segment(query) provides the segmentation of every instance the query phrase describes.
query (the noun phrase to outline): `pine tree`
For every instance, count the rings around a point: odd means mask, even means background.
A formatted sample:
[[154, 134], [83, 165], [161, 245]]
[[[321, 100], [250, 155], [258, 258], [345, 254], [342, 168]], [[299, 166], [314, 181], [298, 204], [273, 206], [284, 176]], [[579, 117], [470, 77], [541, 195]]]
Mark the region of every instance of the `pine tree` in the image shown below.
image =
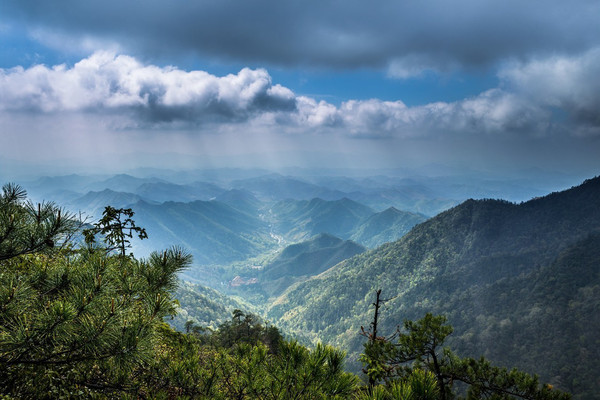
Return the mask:
[[431, 398], [435, 392], [434, 398], [442, 400], [454, 397], [454, 383], [461, 382], [467, 386], [467, 395], [469, 399], [492, 398], [496, 399], [563, 400], [572, 398], [569, 394], [555, 389], [550, 385], [540, 383], [536, 376], [514, 369], [510, 370], [494, 366], [484, 358], [477, 359], [457, 357], [450, 349], [442, 347], [445, 340], [453, 331], [444, 316], [437, 316], [427, 313], [424, 317], [416, 322], [408, 320], [403, 323], [403, 330], [399, 328], [389, 337], [378, 335], [375, 341], [367, 332], [368, 340], [361, 358], [370, 382], [374, 380], [384, 384], [388, 389], [373, 387], [369, 398], [377, 398], [380, 394], [383, 398], [400, 399], [411, 398], [399, 393], [407, 393], [408, 387], [414, 384], [417, 374], [424, 372], [436, 382], [435, 388], [431, 387], [431, 381], [424, 376], [421, 380], [424, 384], [420, 386], [428, 395], [421, 394], [416, 398]]
[[25, 200], [25, 192], [15, 185], [5, 185], [0, 206], [0, 393], [23, 398], [52, 398], [88, 395], [92, 393], [136, 393], [140, 383], [131, 378], [145, 369], [153, 361], [164, 317], [175, 313], [175, 303], [171, 294], [177, 284], [177, 272], [191, 264], [191, 257], [179, 248], [152, 253], [147, 260], [139, 260], [132, 256], [114, 255], [106, 251], [111, 246], [77, 249], [68, 245], [68, 239], [77, 233], [80, 223], [51, 203], [40, 204], [37, 208]]
[[0, 195], [0, 261], [10, 259], [22, 255], [52, 251], [68, 242], [81, 226], [82, 222], [69, 213], [60, 208], [52, 202], [47, 202], [35, 204], [27, 200], [27, 192], [18, 185], [8, 183], [2, 187], [2, 195]]

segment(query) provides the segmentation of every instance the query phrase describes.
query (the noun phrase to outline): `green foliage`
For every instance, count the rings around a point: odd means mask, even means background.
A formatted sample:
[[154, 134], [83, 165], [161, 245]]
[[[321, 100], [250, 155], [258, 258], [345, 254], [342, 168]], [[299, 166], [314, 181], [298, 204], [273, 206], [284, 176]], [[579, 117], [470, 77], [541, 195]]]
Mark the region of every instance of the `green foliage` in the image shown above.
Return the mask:
[[[370, 341], [365, 344], [365, 351], [361, 358], [368, 371], [383, 371], [377, 378], [384, 381], [393, 398], [429, 398], [443, 399], [452, 398], [454, 384], [460, 382], [468, 386], [467, 398], [472, 399], [490, 398], [499, 399], [511, 399], [516, 398], [536, 400], [549, 399], [571, 399], [570, 394], [554, 389], [549, 385], [539, 383], [538, 377], [513, 369], [508, 369], [494, 366], [483, 357], [478, 360], [470, 358], [460, 358], [447, 348], [441, 348], [445, 340], [452, 332], [452, 327], [446, 324], [445, 316], [434, 316], [428, 313], [419, 321], [405, 321], [403, 330], [399, 330], [389, 338], [381, 337], [375, 342]], [[376, 347], [376, 353], [371, 347]]]
[[[207, 399], [344, 399], [348, 398], [357, 390], [358, 378], [354, 375], [344, 371], [344, 353], [329, 346], [318, 345], [312, 351], [294, 342], [279, 340], [278, 352], [273, 352], [260, 341], [250, 342], [242, 339], [228, 347], [221, 346], [220, 335], [230, 335], [227, 331], [217, 331], [211, 334], [212, 338], [207, 340], [206, 335], [184, 334], [172, 331], [165, 326], [156, 360], [139, 380], [143, 382], [141, 394], [151, 393], [158, 398], [184, 397]], [[243, 321], [244, 317], [243, 313], [235, 313], [234, 319]]]
[[53, 203], [40, 203], [36, 205], [26, 199], [26, 191], [17, 185], [9, 183], [3, 186], [0, 198], [0, 261], [9, 259], [20, 255], [44, 252], [55, 248], [67, 242], [81, 224], [73, 215], [64, 211]]
[[435, 375], [432, 372], [420, 369], [413, 369], [408, 376], [391, 381], [388, 385], [380, 385], [374, 386], [367, 390], [360, 393], [356, 396], [356, 400], [439, 400], [439, 389]]
[[394, 346], [388, 339], [381, 337], [376, 337], [364, 344], [364, 352], [360, 355], [359, 359], [363, 364], [363, 371], [368, 377], [370, 382], [373, 383], [389, 380], [392, 375], [393, 377], [393, 366], [388, 364], [388, 360], [389, 354], [395, 350]]
[[268, 347], [270, 353], [277, 353], [281, 342], [283, 338], [276, 327], [263, 324], [259, 317], [251, 313], [246, 314], [237, 308], [233, 313], [232, 319], [221, 324], [218, 329], [218, 334], [214, 334], [213, 339], [219, 347], [229, 348], [242, 343], [253, 345], [261, 343]]
[[94, 224], [94, 228], [87, 229], [83, 231], [86, 243], [91, 244], [95, 244], [95, 236], [99, 234], [103, 235], [104, 241], [107, 245], [106, 251], [118, 250], [122, 256], [126, 255], [126, 248], [131, 248], [130, 240], [135, 232], [140, 240], [148, 238], [148, 236], [145, 229], [137, 226], [132, 218], [135, 213], [129, 208], [123, 208], [117, 209], [110, 206], [106, 206], [103, 212], [103, 216], [98, 222]]
[[[146, 261], [110, 254], [102, 248], [78, 250], [38, 244], [47, 241], [58, 242], [76, 233], [77, 223], [61, 214], [56, 206], [40, 207], [37, 213], [33, 211], [30, 204], [23, 201], [24, 192], [8, 189], [4, 193], [0, 207], [0, 216], [10, 215], [8, 227], [4, 242], [10, 244], [3, 248], [3, 258], [0, 262], [0, 386], [2, 393], [15, 397], [36, 398], [51, 398], [135, 391], [139, 384], [131, 379], [153, 359], [157, 336], [156, 332], [164, 317], [175, 313], [175, 303], [171, 294], [176, 285], [176, 274], [191, 263], [191, 257], [178, 248], [152, 254]], [[21, 237], [29, 237], [28, 247]], [[119, 227], [134, 226], [132, 222]]]
[[449, 350], [445, 350], [445, 357], [447, 364], [444, 369], [444, 373], [451, 377], [451, 379], [463, 382], [469, 385], [467, 399], [493, 398], [498, 399], [511, 399], [516, 398], [541, 400], [542, 399], [570, 399], [571, 395], [558, 390], [554, 390], [552, 386], [547, 384], [540, 384], [537, 376], [528, 374], [515, 369], [500, 368], [493, 365], [483, 357], [478, 360], [467, 358], [462, 359], [453, 354]]
[[249, 304], [240, 299], [227, 296], [217, 291], [198, 284], [193, 284], [185, 281], [181, 281], [174, 294], [179, 303], [175, 317], [168, 320], [169, 324], [179, 331], [186, 331], [186, 324], [192, 324], [199, 327], [215, 330], [221, 324], [230, 319], [233, 310], [238, 309], [253, 311], [253, 307]]
[[395, 241], [399, 239], [405, 234], [409, 232], [411, 228], [427, 219], [426, 215], [397, 210], [393, 206], [381, 212], [372, 215], [357, 227], [351, 237], [352, 240], [362, 244], [370, 248], [375, 248], [385, 243]]
[[600, 234], [600, 177], [578, 187], [521, 204], [490, 200], [468, 201], [415, 227], [400, 240], [348, 259], [317, 277], [296, 285], [268, 305], [266, 316], [286, 332], [302, 333], [314, 341], [320, 340], [347, 350], [351, 369], [358, 372], [361, 366], [357, 362], [363, 343], [357, 328], [370, 318], [371, 293], [380, 287], [392, 300], [385, 304], [382, 332], [394, 332], [397, 322], [404, 319], [417, 320], [428, 312], [445, 315], [455, 330], [447, 342], [459, 354], [482, 354], [496, 365], [516, 367], [523, 371], [539, 373], [541, 378], [581, 399], [593, 398], [600, 383], [596, 362], [600, 358], [597, 333], [600, 329], [600, 317], [596, 310], [600, 304]]
[[155, 254], [147, 261], [106, 255], [102, 252], [75, 254], [58, 254], [53, 257], [29, 256], [3, 263], [0, 286], [11, 289], [9, 293], [4, 290], [0, 297], [0, 363], [4, 369], [0, 378], [11, 394], [29, 396], [44, 388], [44, 384], [52, 385], [52, 380], [59, 378], [62, 386], [79, 385], [104, 389], [116, 386], [124, 390], [128, 388], [126, 377], [142, 364], [151, 360], [157, 324], [161, 324], [162, 318], [173, 313], [175, 305], [169, 291], [173, 285], [176, 273], [189, 264], [189, 258], [180, 251], [170, 250], [160, 254]]

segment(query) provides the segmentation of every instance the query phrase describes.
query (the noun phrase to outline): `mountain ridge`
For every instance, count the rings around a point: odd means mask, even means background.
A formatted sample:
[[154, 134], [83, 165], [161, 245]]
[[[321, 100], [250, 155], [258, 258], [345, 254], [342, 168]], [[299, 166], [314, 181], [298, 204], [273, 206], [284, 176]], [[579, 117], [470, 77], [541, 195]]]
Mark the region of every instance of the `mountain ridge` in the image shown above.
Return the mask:
[[[523, 284], [529, 278], [540, 276], [556, 261], [562, 252], [567, 251], [589, 235], [595, 235], [600, 229], [600, 178], [596, 177], [566, 191], [554, 193], [519, 204], [498, 200], [469, 200], [418, 225], [399, 240], [350, 258], [323, 273], [284, 292], [267, 310], [266, 315], [284, 328], [349, 350], [355, 363], [363, 340], [358, 334], [358, 326], [369, 324], [374, 291], [379, 288], [390, 301], [386, 304], [387, 314], [383, 314], [381, 329], [390, 333], [404, 318], [417, 319], [427, 312], [439, 312], [449, 314], [450, 323], [455, 326], [455, 337], [464, 338], [468, 333], [470, 324], [480, 327], [494, 325], [475, 322], [482, 318], [495, 318], [494, 310], [487, 310], [483, 307], [486, 289], [507, 279]], [[480, 344], [494, 339], [494, 333], [482, 327], [482, 331], [471, 331], [471, 341], [458, 339], [460, 351], [481, 354], [492, 350], [483, 348]], [[555, 376], [567, 379], [565, 374], [555, 369], [539, 371], [545, 379]], [[500, 360], [501, 364], [521, 366], [519, 360]], [[525, 298], [523, 293], [515, 293], [514, 298]], [[479, 297], [468, 297], [468, 293], [479, 293]], [[497, 339], [510, 346], [505, 337]], [[528, 337], [527, 341], [533, 343], [537, 338]], [[471, 301], [463, 303], [459, 300], [463, 298]], [[489, 339], [480, 339], [487, 334]], [[459, 309], [448, 308], [453, 305]]]

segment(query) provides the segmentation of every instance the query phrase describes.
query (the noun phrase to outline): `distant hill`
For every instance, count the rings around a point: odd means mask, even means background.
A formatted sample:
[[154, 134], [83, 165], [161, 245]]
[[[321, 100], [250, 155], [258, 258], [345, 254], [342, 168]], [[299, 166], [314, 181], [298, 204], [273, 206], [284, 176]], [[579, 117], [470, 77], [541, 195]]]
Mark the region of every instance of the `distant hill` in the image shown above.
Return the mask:
[[[367, 250], [364, 246], [349, 240], [344, 240], [326, 233], [322, 233], [306, 241], [289, 245], [273, 255], [263, 258], [258, 265], [246, 262], [233, 267], [226, 268], [220, 272], [222, 277], [228, 276], [229, 287], [221, 288], [228, 293], [240, 295], [256, 304], [261, 304], [266, 300], [280, 294], [289, 287], [295, 284], [306, 280], [327, 270], [342, 261]], [[212, 282], [206, 281], [206, 283], [216, 288], [213, 278]]]
[[400, 238], [416, 225], [428, 219], [425, 215], [397, 210], [395, 207], [391, 207], [386, 210], [372, 215], [357, 228], [350, 239], [370, 248], [374, 248], [382, 244], [398, 240]]
[[258, 275], [261, 285], [269, 296], [280, 293], [289, 286], [300, 278], [305, 278], [320, 274], [341, 261], [366, 251], [366, 248], [354, 242], [347, 240], [345, 241], [329, 234], [320, 234], [307, 241], [288, 246], [281, 251], [274, 259], [264, 266], [262, 272]]
[[344, 261], [320, 275], [289, 289], [267, 309], [267, 317], [286, 329], [340, 346], [350, 351], [350, 360], [356, 360], [364, 338], [358, 335], [359, 327], [368, 325], [371, 320], [374, 291], [381, 288], [387, 301], [380, 317], [381, 332], [391, 333], [404, 319], [418, 319], [428, 312], [446, 314], [455, 330], [450, 343], [462, 355], [475, 357], [485, 353], [493, 362], [538, 373], [542, 379], [576, 394], [576, 398], [597, 398], [599, 347], [597, 342], [600, 323], [597, 313], [600, 302], [600, 178], [593, 178], [577, 187], [520, 204], [494, 200], [469, 200], [415, 227], [401, 239]]
[[271, 201], [276, 201], [288, 199], [298, 199], [303, 200], [318, 197], [328, 200], [339, 199], [344, 197], [344, 193], [309, 183], [293, 177], [288, 177], [277, 174], [270, 174], [263, 176], [241, 180], [236, 180], [231, 183], [231, 186], [236, 189], [241, 189], [249, 191], [262, 200]]
[[421, 187], [393, 187], [365, 193], [361, 191], [349, 193], [346, 196], [351, 199], [366, 205], [376, 210], [383, 210], [390, 207], [394, 207], [400, 209], [422, 214], [429, 216], [434, 216], [458, 204], [460, 201], [455, 199], [435, 196], [430, 189]]
[[182, 185], [165, 182], [148, 182], [142, 184], [133, 191], [145, 199], [161, 202], [171, 201], [182, 202], [188, 202], [198, 200], [209, 200], [222, 193], [226, 190], [212, 183], [198, 182], [190, 184]]
[[253, 307], [246, 303], [235, 299], [233, 297], [224, 295], [213, 289], [208, 288], [204, 286], [187, 282], [181, 282], [175, 293], [175, 297], [179, 301], [180, 305], [177, 315], [171, 320], [166, 321], [179, 331], [185, 331], [185, 322], [192, 321], [197, 325], [206, 328], [216, 329], [219, 324], [231, 319], [232, 311], [237, 309], [253, 312]]
[[263, 207], [263, 203], [258, 200], [251, 192], [244, 190], [235, 189], [231, 189], [222, 193], [218, 195], [215, 199], [216, 200], [229, 205], [232, 207], [244, 212], [255, 214]]
[[27, 191], [30, 198], [35, 202], [49, 201], [50, 200], [62, 205], [65, 205], [71, 201], [81, 196], [85, 193], [89, 191], [88, 185], [95, 178], [72, 174], [73, 175], [57, 176], [51, 177], [45, 176], [37, 179], [31, 182], [19, 182]]
[[134, 193], [118, 192], [108, 189], [106, 189], [98, 192], [91, 191], [80, 197], [68, 203], [68, 207], [74, 212], [82, 211], [91, 217], [93, 221], [96, 221], [102, 217], [102, 214], [106, 206], [111, 206], [115, 208], [127, 208], [132, 204], [136, 203], [143, 199]]
[[332, 201], [328, 201], [318, 198], [310, 200], [287, 200], [279, 202], [270, 209], [275, 219], [275, 231], [295, 241], [309, 238], [320, 233], [329, 233], [344, 239], [348, 239], [361, 222], [374, 214], [373, 210], [366, 206], [346, 198]]
[[88, 176], [84, 176], [75, 174], [70, 175], [56, 176], [51, 177], [47, 176], [41, 177], [32, 182], [28, 183], [26, 186], [29, 191], [36, 191], [40, 190], [45, 192], [49, 191], [66, 190], [73, 190], [75, 191], [82, 190], [94, 179]]
[[118, 174], [104, 180], [91, 183], [88, 186], [93, 190], [100, 191], [106, 189], [123, 192], [132, 192], [138, 187], [146, 183], [166, 182], [164, 180], [157, 178], [140, 178], [125, 174]]
[[139, 226], [143, 226], [148, 232], [149, 239], [135, 242], [136, 254], [146, 254], [155, 249], [164, 247], [168, 245], [180, 245], [192, 252], [195, 264], [202, 264], [225, 263], [238, 260], [243, 260], [260, 254], [271, 249], [276, 244], [269, 234], [268, 225], [257, 217], [240, 211], [226, 204], [215, 201], [196, 201], [187, 203], [173, 202], [167, 202], [160, 204], [151, 204], [141, 201], [132, 206], [135, 213], [134, 219]]

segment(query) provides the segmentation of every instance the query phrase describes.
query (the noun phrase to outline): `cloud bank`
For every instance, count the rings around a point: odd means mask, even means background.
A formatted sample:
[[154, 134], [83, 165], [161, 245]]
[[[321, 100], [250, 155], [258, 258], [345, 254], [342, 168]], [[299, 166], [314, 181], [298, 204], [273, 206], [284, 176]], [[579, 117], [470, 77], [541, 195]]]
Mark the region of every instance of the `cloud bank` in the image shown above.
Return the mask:
[[198, 122], [220, 120], [246, 120], [256, 113], [271, 111], [290, 110], [295, 109], [295, 100], [291, 91], [278, 85], [273, 85], [267, 72], [261, 69], [257, 70], [243, 69], [236, 75], [217, 77], [202, 71], [185, 72], [172, 67], [162, 68], [150, 65], [143, 65], [132, 57], [103, 52], [99, 52], [77, 63], [71, 68], [61, 65], [50, 68], [40, 65], [25, 69], [21, 67], [2, 71], [0, 75], [0, 109], [6, 111], [23, 111], [49, 113], [70, 112], [137, 114], [138, 122], [157, 123], [176, 121]]
[[575, 57], [553, 57], [508, 65], [498, 73], [502, 84], [472, 97], [453, 102], [437, 102], [408, 108], [402, 101], [362, 100], [348, 100], [338, 105], [295, 94], [292, 90], [273, 82], [267, 70], [243, 68], [239, 73], [218, 77], [203, 71], [185, 71], [172, 67], [160, 67], [142, 63], [133, 57], [106, 52], [97, 52], [73, 65], [19, 67], [0, 71], [0, 112], [7, 116], [11, 113], [45, 115], [77, 113], [102, 115], [110, 129], [148, 128], [177, 129], [184, 128], [192, 130], [208, 126], [227, 125], [239, 127], [243, 124], [272, 131], [334, 134], [362, 138], [414, 138], [447, 135], [519, 135], [542, 137], [554, 135], [581, 136], [600, 135], [600, 80], [600, 48]]

